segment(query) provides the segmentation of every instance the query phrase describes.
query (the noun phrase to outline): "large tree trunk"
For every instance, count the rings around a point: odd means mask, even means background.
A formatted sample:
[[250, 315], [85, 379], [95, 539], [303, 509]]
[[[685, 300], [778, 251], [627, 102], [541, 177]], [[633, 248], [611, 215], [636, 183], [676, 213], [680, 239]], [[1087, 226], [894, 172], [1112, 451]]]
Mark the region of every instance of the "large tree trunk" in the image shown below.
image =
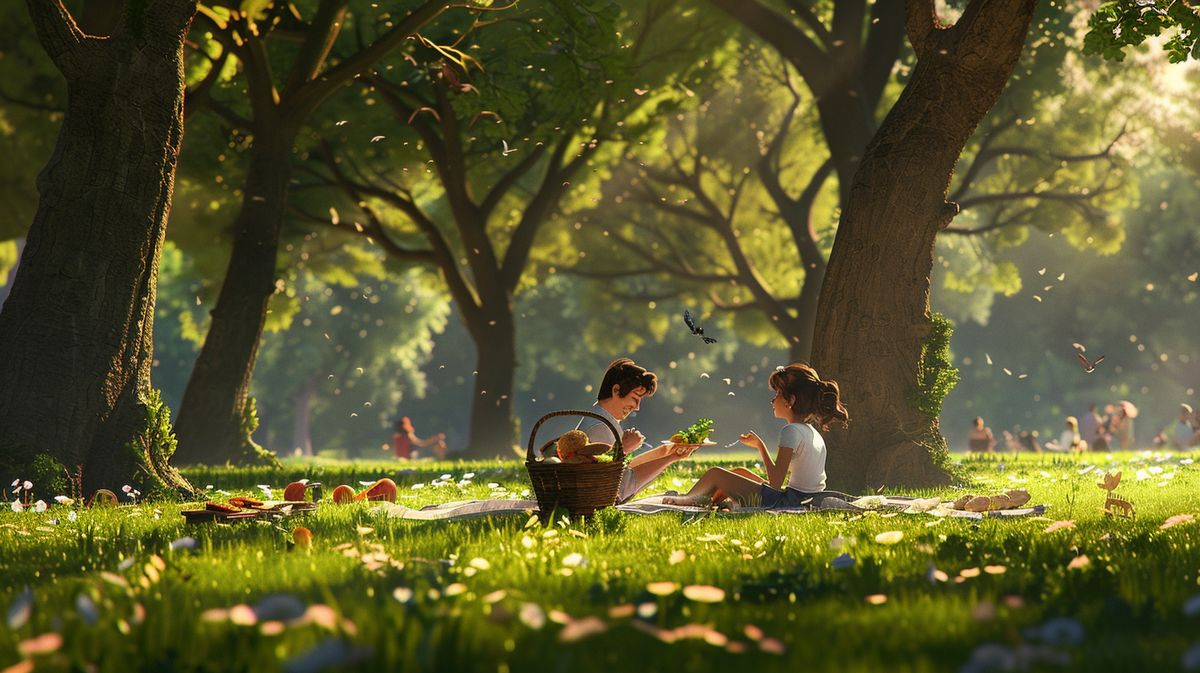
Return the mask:
[[516, 364], [515, 329], [511, 308], [506, 305], [501, 307], [489, 306], [484, 318], [468, 326], [476, 347], [477, 358], [473, 400], [471, 409], [468, 446], [466, 456], [473, 458], [512, 457], [512, 446], [518, 443], [516, 420], [514, 416], [513, 391]]
[[48, 456], [74, 474], [81, 468], [84, 490], [130, 484], [189, 491], [192, 487], [165, 464], [174, 447], [164, 409], [150, 385], [153, 316], [159, 258], [172, 196], [174, 175], [183, 133], [183, 42], [195, 2], [163, 0], [131, 9], [123, 24], [108, 38], [86, 36], [59, 2], [29, 0], [29, 8], [43, 46], [67, 80], [67, 109], [54, 152], [38, 179], [39, 203], [12, 287], [0, 317], [0, 463], [10, 470], [29, 470], [39, 456]]
[[932, 2], [909, 2], [909, 34], [919, 59], [913, 76], [865, 152], [842, 216], [821, 293], [813, 360], [822, 377], [839, 381], [852, 419], [849, 430], [830, 432], [828, 473], [833, 486], [851, 490], [869, 486], [922, 486], [946, 483], [945, 446], [936, 417], [918, 410], [914, 402], [925, 394], [917, 380], [923, 346], [931, 330], [929, 295], [934, 239], [958, 210], [945, 200], [953, 168], [969, 136], [1000, 95], [1021, 52], [1036, 0], [972, 1], [954, 28], [935, 28]]
[[276, 259], [292, 164], [293, 132], [286, 129], [269, 129], [255, 136], [241, 210], [235, 224], [235, 236], [229, 265], [212, 316], [212, 322], [182, 400], [176, 431], [179, 440], [178, 463], [249, 464], [272, 461], [272, 456], [252, 441], [246, 418], [250, 383], [267, 311], [268, 298], [276, 291]]

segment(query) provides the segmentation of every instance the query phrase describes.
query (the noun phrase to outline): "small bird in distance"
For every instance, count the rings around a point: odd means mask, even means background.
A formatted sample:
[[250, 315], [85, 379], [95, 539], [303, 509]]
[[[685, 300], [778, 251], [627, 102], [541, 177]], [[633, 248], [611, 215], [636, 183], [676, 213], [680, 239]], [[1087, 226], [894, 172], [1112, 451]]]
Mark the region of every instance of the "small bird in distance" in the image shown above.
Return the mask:
[[1099, 364], [1106, 358], [1102, 355], [1093, 361], [1089, 361], [1088, 358], [1081, 353], [1076, 353], [1076, 355], [1086, 374], [1087, 373], [1092, 373]]
[[698, 336], [707, 344], [716, 343], [718, 339], [704, 335], [704, 328], [697, 326], [689, 310], [685, 310], [683, 315], [685, 324], [690, 330], [692, 334]]

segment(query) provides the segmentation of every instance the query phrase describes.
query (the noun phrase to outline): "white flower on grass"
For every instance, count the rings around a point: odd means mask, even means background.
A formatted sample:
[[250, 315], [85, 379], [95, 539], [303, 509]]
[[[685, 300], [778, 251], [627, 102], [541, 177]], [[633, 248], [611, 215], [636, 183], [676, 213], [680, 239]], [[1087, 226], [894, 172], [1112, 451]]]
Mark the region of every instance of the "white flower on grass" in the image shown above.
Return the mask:
[[122, 487], [122, 491], [127, 494], [131, 493], [133, 489], [131, 485], [127, 484]]
[[25, 480], [22, 485], [24, 489], [24, 490], [28, 491], [32, 490], [33, 485], [31, 481], [27, 480]]
[[468, 480], [472, 479], [476, 476], [476, 472], [468, 472], [463, 475], [462, 479], [464, 480]]
[[54, 495], [54, 500], [60, 504], [68, 505], [73, 503], [73, 499], [69, 497], [62, 495]]
[[271, 486], [267, 485], [256, 485], [265, 495], [269, 499], [273, 498], [272, 490]]
[[585, 564], [585, 559], [583, 555], [576, 552], [568, 555], [561, 560], [564, 567], [575, 568]]
[[18, 500], [13, 500], [10, 505], [11, 510], [15, 512], [19, 512], [23, 511], [22, 503]]
[[35, 502], [33, 507], [34, 511], [38, 513], [45, 512], [47, 509], [47, 503], [40, 499]]
[[73, 510], [74, 511], [69, 512], [68, 517], [67, 517], [69, 521], [75, 522], [77, 519], [77, 513]]

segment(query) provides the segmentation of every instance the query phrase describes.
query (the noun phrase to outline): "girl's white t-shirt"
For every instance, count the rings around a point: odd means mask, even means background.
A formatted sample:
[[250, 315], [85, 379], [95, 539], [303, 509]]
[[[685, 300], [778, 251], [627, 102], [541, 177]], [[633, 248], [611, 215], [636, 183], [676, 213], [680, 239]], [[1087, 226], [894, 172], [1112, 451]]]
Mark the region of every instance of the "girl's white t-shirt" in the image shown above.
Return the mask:
[[826, 486], [825, 464], [826, 460], [826, 445], [820, 433], [810, 424], [790, 423], [782, 428], [779, 439], [779, 446], [794, 449], [789, 468], [790, 475], [787, 486], [807, 493], [817, 493], [825, 490]]

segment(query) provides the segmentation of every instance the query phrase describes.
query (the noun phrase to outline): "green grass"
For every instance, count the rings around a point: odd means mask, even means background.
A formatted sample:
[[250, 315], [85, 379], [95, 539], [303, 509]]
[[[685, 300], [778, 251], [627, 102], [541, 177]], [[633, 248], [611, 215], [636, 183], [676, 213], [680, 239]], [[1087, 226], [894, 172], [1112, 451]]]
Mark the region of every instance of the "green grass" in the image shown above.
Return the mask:
[[[1181, 670], [1181, 657], [1200, 640], [1200, 616], [1185, 616], [1183, 603], [1198, 593], [1200, 522], [1188, 522], [1160, 531], [1163, 520], [1180, 513], [1200, 514], [1200, 471], [1182, 455], [1138, 453], [1078, 458], [1022, 456], [965, 459], [977, 493], [1022, 485], [1050, 508], [1045, 518], [971, 521], [916, 515], [818, 513], [801, 516], [636, 516], [605, 510], [590, 524], [558, 522], [546, 528], [520, 517], [448, 522], [409, 522], [372, 514], [373, 504], [330, 505], [277, 522], [186, 525], [173, 502], [81, 511], [53, 505], [46, 513], [0, 511], [0, 606], [8, 612], [28, 584], [34, 595], [32, 615], [15, 629], [0, 629], [0, 670], [22, 659], [18, 644], [45, 633], [62, 634], [61, 648], [35, 657], [36, 670], [161, 671], [275, 671], [322, 643], [343, 670], [406, 671], [673, 671], [802, 667], [807, 670], [866, 671], [1002, 670], [968, 666], [988, 642], [1039, 660], [1026, 670]], [[491, 496], [494, 482], [514, 496], [529, 487], [519, 463], [353, 463], [322, 461], [312, 466], [288, 461], [281, 470], [204, 469], [187, 471], [194, 483], [234, 493], [258, 493], [257, 484], [283, 485], [304, 475], [331, 487], [391, 475], [401, 486], [401, 503], [411, 505]], [[1103, 468], [1125, 471], [1118, 493], [1135, 502], [1136, 520], [1108, 520], [1099, 512], [1105, 494], [1093, 484]], [[656, 582], [720, 587], [726, 595], [716, 604], [689, 600], [680, 589], [659, 597], [646, 588]], [[696, 461], [668, 472], [649, 491], [685, 487], [709, 465]], [[279, 593], [299, 600], [274, 600], [282, 615], [249, 621], [245, 609], [225, 610]], [[1082, 626], [1083, 639], [1040, 638], [1037, 627], [1062, 616]], [[292, 547], [291, 530], [299, 524], [311, 529], [315, 541], [309, 551]], [[665, 643], [650, 632], [692, 624], [692, 637]], [[877, 544], [876, 534], [902, 530], [899, 544]], [[1074, 520], [1075, 527], [1045, 533], [1051, 520]], [[173, 540], [194, 536], [195, 549], [169, 549]], [[850, 569], [830, 566], [843, 551], [855, 559]], [[992, 570], [956, 582], [961, 570], [988, 566]], [[949, 582], [929, 579], [931, 566], [948, 573]], [[441, 474], [453, 474], [454, 485], [430, 486]], [[1067, 564], [1083, 554], [1091, 563], [1073, 570]], [[466, 471], [476, 473], [471, 484], [456, 485]], [[589, 626], [605, 630], [570, 640]], [[877, 606], [866, 599], [878, 593], [888, 598]]]

